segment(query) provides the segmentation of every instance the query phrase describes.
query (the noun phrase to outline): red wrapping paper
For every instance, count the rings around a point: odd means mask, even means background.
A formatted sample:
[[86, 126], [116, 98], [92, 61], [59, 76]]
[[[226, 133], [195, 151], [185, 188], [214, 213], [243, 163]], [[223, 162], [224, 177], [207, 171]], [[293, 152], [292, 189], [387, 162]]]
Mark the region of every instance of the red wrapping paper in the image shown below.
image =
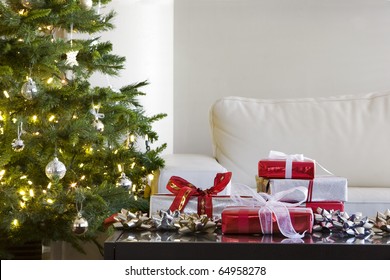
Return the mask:
[[334, 210], [338, 210], [342, 212], [344, 212], [344, 203], [341, 201], [322, 201], [318, 202], [307, 202], [302, 204], [302, 206], [310, 208], [314, 211], [312, 212], [316, 212], [317, 208], [321, 208], [327, 210], [327, 211]]
[[[286, 175], [286, 160], [270, 159], [263, 159], [258, 162], [258, 173], [259, 177], [278, 179], [282, 179], [286, 178], [285, 173]], [[303, 161], [292, 161], [291, 179], [313, 179], [315, 175], [315, 161], [305, 160]]]
[[[227, 234], [223, 234], [221, 238], [221, 242], [226, 243], [287, 243], [288, 238], [285, 237], [281, 235], [263, 235], [261, 236], [257, 235], [253, 235]], [[312, 236], [310, 235], [306, 235], [301, 239], [304, 243], [309, 244], [313, 243]]]
[[[222, 233], [227, 234], [247, 234], [262, 233], [259, 217], [259, 207], [232, 206], [234, 207], [227, 207], [223, 210], [221, 215], [222, 221]], [[292, 225], [296, 232], [301, 233], [305, 232], [311, 233], [313, 225], [313, 212], [311, 208], [299, 207], [288, 207]], [[274, 214], [272, 219], [273, 225], [273, 233], [280, 233]]]

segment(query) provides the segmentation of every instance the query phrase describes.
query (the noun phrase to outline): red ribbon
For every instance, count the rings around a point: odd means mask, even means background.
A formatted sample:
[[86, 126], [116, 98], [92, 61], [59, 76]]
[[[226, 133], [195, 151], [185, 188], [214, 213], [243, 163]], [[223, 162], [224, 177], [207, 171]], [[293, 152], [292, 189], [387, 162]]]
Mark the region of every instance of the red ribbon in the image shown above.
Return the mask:
[[312, 200], [313, 185], [314, 186], [313, 180], [309, 180], [308, 189], [308, 193], [306, 202], [311, 202]]
[[199, 215], [205, 214], [209, 217], [212, 217], [213, 213], [212, 196], [217, 194], [223, 190], [224, 190], [227, 185], [230, 181], [232, 176], [232, 172], [227, 172], [225, 173], [217, 173], [214, 181], [214, 185], [208, 189], [203, 190], [194, 186], [194, 185], [182, 178], [177, 176], [172, 176], [169, 181], [166, 187], [171, 192], [176, 195], [176, 196], [169, 209], [172, 211], [179, 210], [181, 213], [192, 196], [198, 196], [198, 207], [197, 211]]

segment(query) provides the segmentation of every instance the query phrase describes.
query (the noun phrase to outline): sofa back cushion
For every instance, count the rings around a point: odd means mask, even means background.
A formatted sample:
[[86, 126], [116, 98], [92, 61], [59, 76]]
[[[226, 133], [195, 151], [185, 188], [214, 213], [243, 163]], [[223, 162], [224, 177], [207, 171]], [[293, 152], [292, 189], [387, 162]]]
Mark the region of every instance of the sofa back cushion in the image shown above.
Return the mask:
[[[267, 157], [270, 150], [280, 151], [289, 154], [301, 154], [315, 160], [334, 174], [348, 179], [349, 186], [376, 187], [390, 187], [390, 92], [379, 92], [360, 95], [350, 95], [322, 98], [276, 99], [256, 99], [240, 97], [226, 97], [216, 101], [210, 111], [210, 121], [214, 152], [216, 160], [233, 173], [232, 182], [245, 184], [255, 188], [258, 160]], [[322, 173], [318, 167], [316, 172]]]

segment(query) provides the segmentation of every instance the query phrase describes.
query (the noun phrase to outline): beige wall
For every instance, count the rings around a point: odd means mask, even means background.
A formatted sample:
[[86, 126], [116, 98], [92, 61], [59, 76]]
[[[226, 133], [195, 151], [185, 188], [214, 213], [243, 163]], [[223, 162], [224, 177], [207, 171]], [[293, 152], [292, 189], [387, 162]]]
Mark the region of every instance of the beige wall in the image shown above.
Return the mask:
[[250, 97], [273, 98], [323, 96], [368, 92], [390, 88], [390, 2], [385, 0], [181, 0], [175, 0], [174, 6], [174, 153], [193, 152], [211, 154], [211, 146], [208, 122], [208, 110], [214, 101], [223, 96], [237, 95]]

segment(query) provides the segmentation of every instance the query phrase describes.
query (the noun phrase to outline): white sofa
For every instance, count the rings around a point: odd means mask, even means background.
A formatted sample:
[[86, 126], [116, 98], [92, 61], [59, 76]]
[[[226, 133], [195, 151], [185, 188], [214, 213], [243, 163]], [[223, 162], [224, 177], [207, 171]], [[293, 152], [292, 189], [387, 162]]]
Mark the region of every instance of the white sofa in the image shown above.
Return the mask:
[[[210, 109], [210, 125], [214, 156], [173, 154], [166, 157], [166, 166], [161, 172], [157, 192], [166, 192], [166, 183], [170, 176], [181, 176], [200, 187], [211, 187], [216, 172], [232, 171], [232, 187], [236, 182], [256, 188], [256, 180], [258, 161], [267, 157], [270, 150], [275, 150], [290, 154], [298, 153], [315, 160], [334, 174], [348, 179], [348, 200], [345, 205], [345, 210], [349, 213], [361, 212], [367, 216], [374, 216], [377, 211], [383, 211], [390, 208], [390, 92], [378, 92], [361, 95], [338, 96], [325, 98], [275, 99], [254, 99], [239, 97], [226, 97], [216, 101]], [[317, 167], [317, 173], [322, 171]]]

